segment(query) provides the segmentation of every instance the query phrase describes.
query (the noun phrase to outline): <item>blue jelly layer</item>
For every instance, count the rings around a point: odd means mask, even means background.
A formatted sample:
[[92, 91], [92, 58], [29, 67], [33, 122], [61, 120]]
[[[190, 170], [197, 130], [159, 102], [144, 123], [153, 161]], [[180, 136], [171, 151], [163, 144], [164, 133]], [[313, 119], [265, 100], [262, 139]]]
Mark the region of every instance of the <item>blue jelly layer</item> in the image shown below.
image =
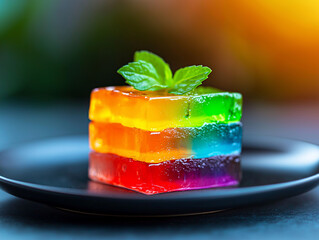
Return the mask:
[[187, 131], [189, 131], [190, 137], [190, 141], [193, 157], [194, 158], [204, 158], [221, 155], [240, 154], [241, 150], [242, 142], [242, 123], [231, 123], [229, 124], [205, 124], [201, 127], [192, 128], [188, 128]]

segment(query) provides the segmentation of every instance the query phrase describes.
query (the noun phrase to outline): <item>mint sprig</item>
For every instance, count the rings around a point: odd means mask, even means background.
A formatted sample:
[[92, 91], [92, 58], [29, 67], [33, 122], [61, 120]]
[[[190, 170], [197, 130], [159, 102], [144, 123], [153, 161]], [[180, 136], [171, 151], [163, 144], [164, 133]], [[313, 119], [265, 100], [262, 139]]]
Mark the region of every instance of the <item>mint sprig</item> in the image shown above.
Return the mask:
[[160, 57], [148, 51], [136, 51], [134, 57], [134, 61], [120, 68], [117, 72], [125, 78], [127, 83], [136, 89], [142, 91], [148, 90], [152, 91], [161, 90], [165, 90], [170, 93], [180, 95], [191, 91], [201, 84], [206, 79], [207, 79], [212, 70], [209, 68], [201, 65], [185, 67], [177, 70], [173, 76], [172, 72], [168, 64]]

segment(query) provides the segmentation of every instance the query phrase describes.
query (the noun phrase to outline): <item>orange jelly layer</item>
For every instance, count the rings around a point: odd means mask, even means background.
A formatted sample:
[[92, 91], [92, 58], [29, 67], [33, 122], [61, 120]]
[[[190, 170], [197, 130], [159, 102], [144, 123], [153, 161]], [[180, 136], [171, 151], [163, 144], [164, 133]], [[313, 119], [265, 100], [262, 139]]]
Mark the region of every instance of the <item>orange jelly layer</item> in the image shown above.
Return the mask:
[[184, 127], [199, 127], [206, 123], [230, 123], [239, 122], [241, 118], [242, 98], [241, 94], [235, 93], [222, 92], [216, 89], [209, 88], [209, 93], [197, 95], [182, 96], [174, 95], [156, 91], [139, 91], [127, 86], [120, 86], [118, 87], [113, 87], [99, 88], [92, 91], [89, 114], [90, 121], [109, 123], [107, 122], [119, 123], [124, 126], [137, 128], [150, 131], [160, 131], [167, 128]]
[[90, 148], [96, 152], [105, 153], [111, 153], [126, 157], [137, 159], [140, 161], [149, 162], [160, 162], [173, 159], [185, 158], [190, 157], [190, 142], [186, 141], [182, 136], [182, 132], [175, 131], [171, 129], [167, 129], [159, 132], [153, 132], [141, 130], [141, 129], [125, 127], [120, 124], [112, 123], [107, 124], [91, 122], [89, 126], [89, 136]]

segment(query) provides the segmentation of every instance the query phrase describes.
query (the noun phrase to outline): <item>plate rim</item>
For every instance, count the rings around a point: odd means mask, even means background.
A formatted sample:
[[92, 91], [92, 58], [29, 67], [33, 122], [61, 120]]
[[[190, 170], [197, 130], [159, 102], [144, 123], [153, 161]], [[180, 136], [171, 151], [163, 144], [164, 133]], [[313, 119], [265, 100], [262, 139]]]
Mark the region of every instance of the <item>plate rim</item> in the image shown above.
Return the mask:
[[[147, 195], [136, 192], [134, 194], [130, 195], [119, 194], [109, 195], [97, 192], [93, 193], [87, 192], [84, 190], [61, 187], [48, 186], [46, 185], [32, 183], [16, 180], [2, 176], [0, 176], [0, 185], [4, 184], [12, 186], [17, 188], [21, 188], [44, 192], [51, 193], [81, 197], [103, 198], [112, 199], [139, 200], [147, 198], [152, 201], [154, 200], [168, 200], [172, 199], [177, 200], [188, 200], [200, 198], [223, 197], [235, 197], [235, 195], [241, 196], [245, 195], [249, 195], [253, 193], [257, 194], [264, 193], [290, 188], [301, 186], [313, 182], [318, 182], [319, 185], [319, 173], [310, 176], [295, 180], [279, 183], [255, 186], [251, 186], [238, 188], [212, 189], [193, 190], [189, 191], [183, 191], [170, 193], [164, 193], [151, 195]], [[196, 197], [193, 196], [195, 191], [197, 192]]]

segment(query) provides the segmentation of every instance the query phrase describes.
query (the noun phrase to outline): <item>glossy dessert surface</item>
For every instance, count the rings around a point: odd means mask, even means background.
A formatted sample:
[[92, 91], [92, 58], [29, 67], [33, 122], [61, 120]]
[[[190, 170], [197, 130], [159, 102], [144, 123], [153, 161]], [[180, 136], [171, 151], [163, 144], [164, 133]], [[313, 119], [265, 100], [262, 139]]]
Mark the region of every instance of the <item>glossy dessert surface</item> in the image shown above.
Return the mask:
[[92, 91], [89, 115], [91, 121], [89, 125], [89, 141], [91, 150], [89, 164], [89, 176], [91, 180], [126, 188], [146, 194], [153, 194], [176, 191], [217, 187], [236, 186], [239, 182], [241, 177], [240, 162], [242, 127], [240, 122], [242, 109], [242, 94], [225, 92], [212, 88], [203, 87], [183, 95], [170, 94], [165, 91], [140, 91], [128, 86], [113, 87], [99, 88]]
[[128, 86], [113, 87], [99, 88], [92, 91], [89, 115], [90, 120], [97, 122], [108, 122], [119, 123], [127, 127], [132, 127], [150, 131], [160, 131], [167, 128], [186, 127], [199, 127], [206, 123], [232, 123], [240, 121], [241, 117], [242, 103], [242, 94], [225, 92], [212, 88], [202, 88], [203, 90], [197, 93], [188, 95], [175, 95], [167, 93], [164, 91], [138, 91]]
[[107, 154], [91, 152], [89, 163], [89, 177], [94, 180], [126, 188], [150, 195], [167, 192], [216, 187], [221, 187], [234, 186], [238, 184], [241, 178], [240, 163], [239, 155], [231, 155], [217, 156], [209, 158], [197, 159], [185, 159], [165, 161], [161, 163], [153, 164], [137, 161], [133, 159], [123, 157], [113, 154]]
[[174, 159], [179, 159], [194, 158], [192, 159], [204, 158], [221, 155], [240, 154], [241, 148], [241, 140], [242, 130], [241, 123], [221, 124], [213, 124], [215, 123], [205, 124], [200, 127], [176, 128], [170, 128], [160, 131], [147, 131], [136, 128], [124, 127], [123, 125], [115, 123], [101, 123], [91, 122], [89, 128], [89, 140], [91, 149], [97, 152], [104, 153], [110, 153], [144, 162], [153, 163], [157, 163]]

